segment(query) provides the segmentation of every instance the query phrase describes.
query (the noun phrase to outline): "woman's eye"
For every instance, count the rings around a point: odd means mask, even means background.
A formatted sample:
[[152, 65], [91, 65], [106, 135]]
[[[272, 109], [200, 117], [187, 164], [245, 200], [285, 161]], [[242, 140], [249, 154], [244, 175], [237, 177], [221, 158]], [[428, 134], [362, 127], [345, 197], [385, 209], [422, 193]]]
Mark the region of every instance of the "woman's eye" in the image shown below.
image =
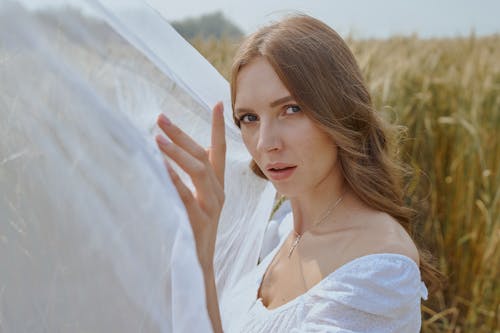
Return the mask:
[[257, 116], [252, 114], [245, 114], [239, 118], [240, 122], [246, 123], [250, 123], [258, 120]]
[[297, 105], [288, 105], [290, 106], [286, 106], [285, 113], [288, 114], [292, 114], [297, 113], [301, 111], [301, 108]]

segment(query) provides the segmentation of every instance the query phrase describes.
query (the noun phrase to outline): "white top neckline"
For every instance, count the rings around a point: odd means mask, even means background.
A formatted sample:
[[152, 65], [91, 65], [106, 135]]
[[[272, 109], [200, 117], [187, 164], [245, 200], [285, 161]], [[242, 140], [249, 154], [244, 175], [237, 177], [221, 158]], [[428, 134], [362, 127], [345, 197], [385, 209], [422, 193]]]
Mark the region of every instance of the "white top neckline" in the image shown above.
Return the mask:
[[[294, 305], [301, 299], [309, 296], [314, 291], [322, 286], [325, 282], [346, 270], [354, 264], [367, 260], [371, 260], [375, 257], [379, 257], [389, 259], [398, 259], [409, 264], [412, 269], [416, 274], [420, 275], [420, 271], [418, 266], [414, 260], [407, 256], [402, 254], [385, 252], [366, 254], [348, 261], [337, 268], [324, 277], [317, 283], [302, 294], [301, 294], [289, 301], [279, 306], [269, 310], [262, 302], [262, 298], [258, 297], [259, 290], [261, 286], [263, 278], [269, 267], [268, 267], [283, 245], [287, 237], [284, 237], [279, 244], [265, 259], [261, 264], [263, 268], [259, 275], [259, 282], [255, 291], [255, 300], [254, 304], [264, 311], [261, 312], [270, 314], [282, 311]], [[427, 299], [427, 294], [425, 291], [423, 297]]]
[[286, 237], [282, 237], [278, 245], [269, 252], [255, 269], [242, 279], [224, 299], [224, 316], [227, 320], [224, 324], [228, 332], [241, 332], [262, 333], [267, 332], [286, 333], [297, 333], [307, 331], [349, 332], [398, 333], [419, 332], [421, 325], [421, 298], [427, 299], [427, 290], [421, 278], [417, 263], [404, 254], [383, 252], [367, 254], [353, 259], [338, 267], [305, 292], [286, 303], [269, 310], [257, 296], [264, 275], [276, 254], [282, 247]]

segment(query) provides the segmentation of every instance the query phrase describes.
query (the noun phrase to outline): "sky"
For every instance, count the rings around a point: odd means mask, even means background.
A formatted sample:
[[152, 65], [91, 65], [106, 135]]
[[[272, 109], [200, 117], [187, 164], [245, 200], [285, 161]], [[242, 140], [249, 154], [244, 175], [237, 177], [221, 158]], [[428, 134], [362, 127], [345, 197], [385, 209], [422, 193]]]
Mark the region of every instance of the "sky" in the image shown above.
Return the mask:
[[[143, 0], [148, 2], [165, 16], [169, 21], [182, 19], [220, 11], [242, 29], [245, 33], [249, 33], [261, 26], [286, 14], [299, 12], [308, 14], [324, 21], [344, 36], [350, 33], [356, 37], [367, 38], [384, 38], [394, 35], [410, 35], [414, 33], [421, 37], [443, 37], [468, 36], [473, 30], [476, 35], [486, 35], [500, 32], [500, 0], [280, 0], [211, 0], [207, 1], [199, 0]], [[28, 5], [34, 7], [42, 6], [48, 3], [60, 3], [69, 0], [24, 0]], [[125, 7], [130, 3], [142, 0], [105, 0], [115, 2], [119, 6]], [[70, 0], [74, 2], [84, 2], [84, 0]]]
[[256, 0], [246, 1], [224, 0], [196, 1], [190, 0], [147, 0], [154, 6], [160, 8], [163, 14], [170, 20], [176, 20], [199, 15], [220, 10], [247, 33], [255, 30], [260, 26], [282, 15], [298, 11], [306, 13], [322, 20], [344, 35], [350, 33], [360, 37], [387, 37], [393, 35], [407, 35], [415, 33], [422, 37], [437, 37], [468, 36], [473, 29], [477, 35], [500, 33], [500, 0], [318, 0]]

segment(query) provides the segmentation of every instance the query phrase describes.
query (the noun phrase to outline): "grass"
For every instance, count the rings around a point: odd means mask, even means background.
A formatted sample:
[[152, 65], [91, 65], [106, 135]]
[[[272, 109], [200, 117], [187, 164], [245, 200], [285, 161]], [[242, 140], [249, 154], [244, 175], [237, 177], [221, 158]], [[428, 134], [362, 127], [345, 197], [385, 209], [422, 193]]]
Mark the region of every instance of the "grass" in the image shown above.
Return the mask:
[[[466, 38], [421, 40], [415, 37], [395, 38], [384, 40], [348, 40], [369, 85], [376, 107], [393, 121], [407, 128], [406, 138], [401, 144], [401, 157], [415, 169], [414, 177], [408, 181], [413, 192], [408, 202], [419, 212], [415, 225], [425, 244], [437, 258], [437, 266], [449, 279], [442, 290], [433, 294], [423, 304], [423, 332], [500, 332], [500, 145], [497, 133], [500, 128], [500, 35], [478, 38], [473, 35]], [[238, 43], [230, 40], [206, 40], [196, 39], [191, 42], [225, 77], [229, 77], [231, 60]]]

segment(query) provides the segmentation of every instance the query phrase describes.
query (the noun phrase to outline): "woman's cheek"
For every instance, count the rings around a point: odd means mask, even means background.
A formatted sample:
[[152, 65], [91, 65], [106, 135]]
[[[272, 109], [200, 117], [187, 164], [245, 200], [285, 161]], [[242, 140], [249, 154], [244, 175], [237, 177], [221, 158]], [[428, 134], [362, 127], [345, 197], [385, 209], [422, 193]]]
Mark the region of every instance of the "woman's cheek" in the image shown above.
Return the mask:
[[255, 139], [255, 133], [254, 135], [251, 131], [244, 129], [242, 129], [242, 139], [248, 151], [255, 160], [256, 156], [256, 145], [257, 143]]

